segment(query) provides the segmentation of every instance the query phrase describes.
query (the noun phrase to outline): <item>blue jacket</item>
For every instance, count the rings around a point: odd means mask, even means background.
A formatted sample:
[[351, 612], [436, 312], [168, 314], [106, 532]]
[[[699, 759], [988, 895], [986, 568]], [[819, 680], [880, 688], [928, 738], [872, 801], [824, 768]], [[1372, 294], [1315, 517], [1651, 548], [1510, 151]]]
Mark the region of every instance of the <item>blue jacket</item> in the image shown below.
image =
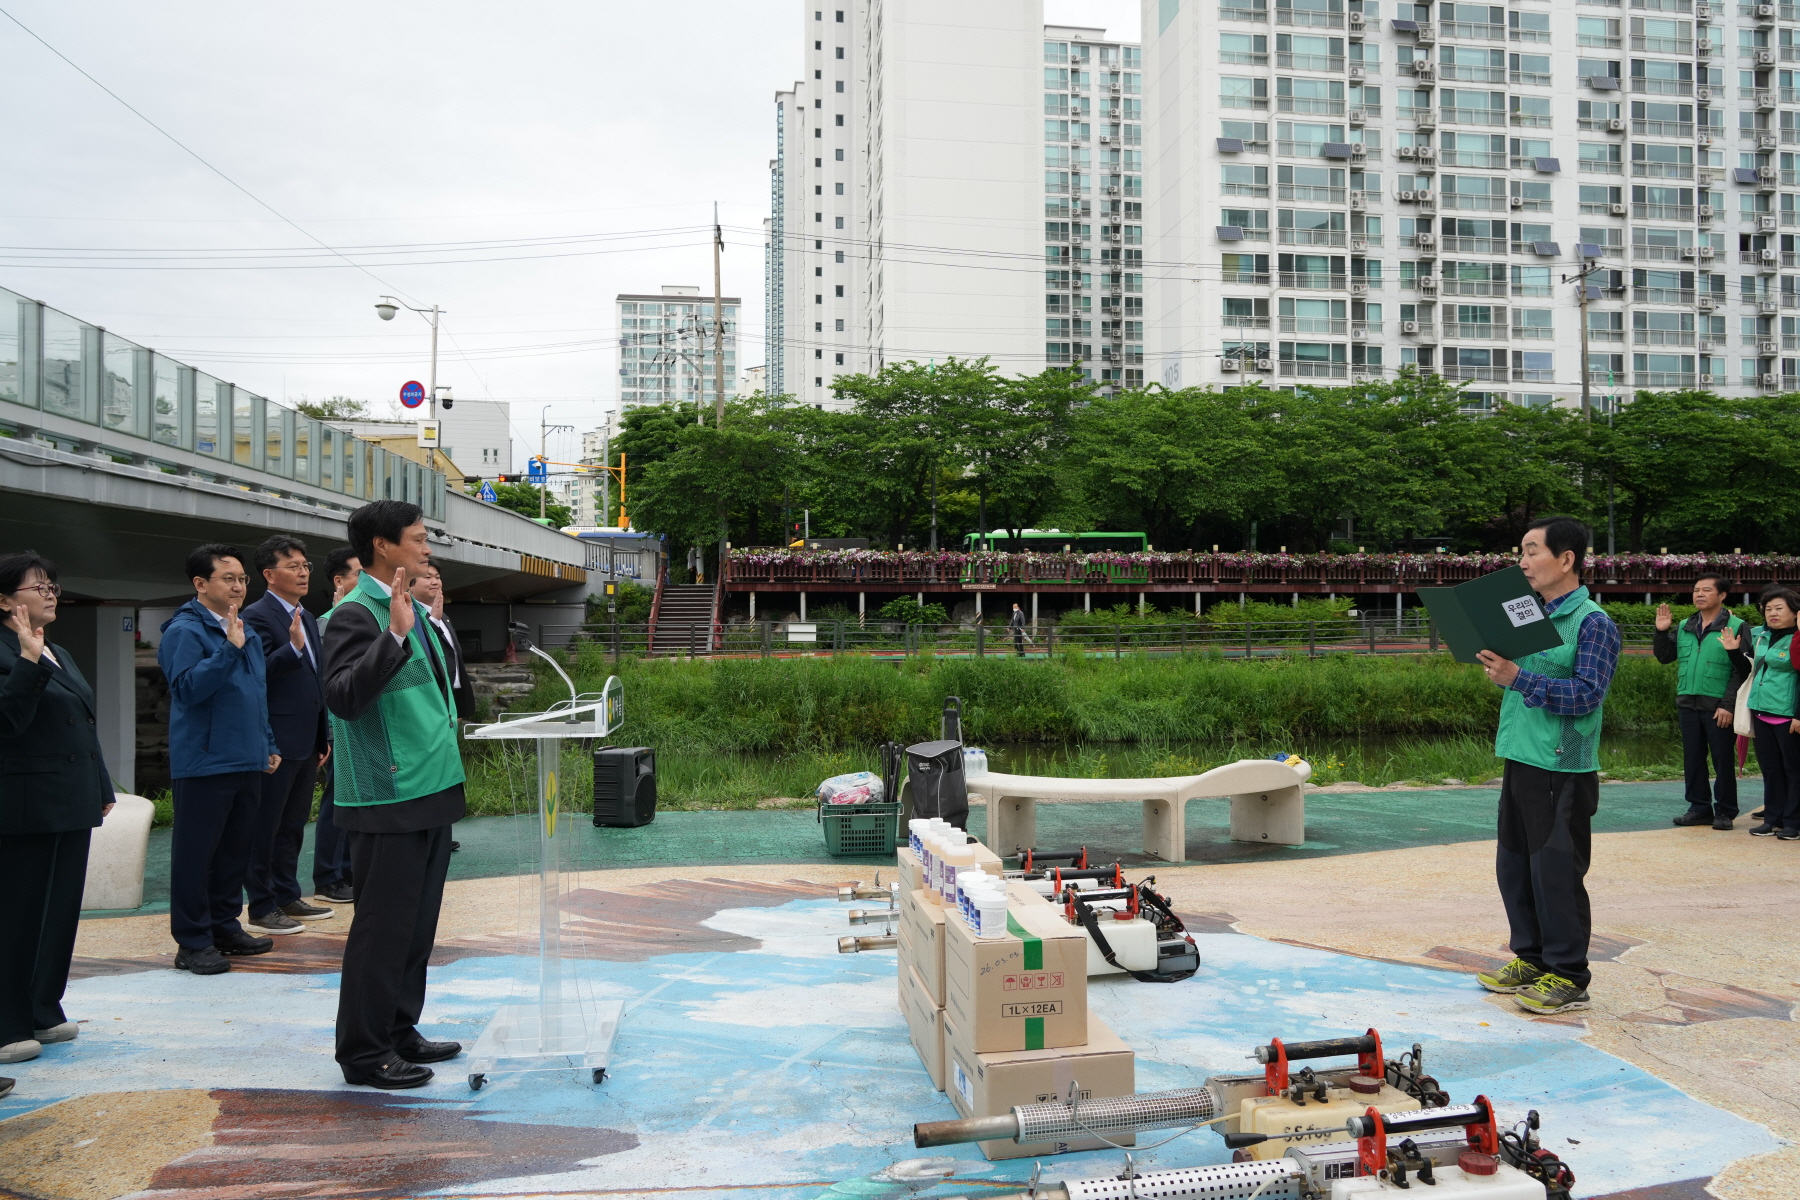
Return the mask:
[[268, 719], [264, 655], [259, 636], [246, 622], [244, 647], [232, 646], [215, 616], [195, 599], [185, 604], [163, 626], [157, 657], [168, 683], [171, 705], [169, 717], [171, 777], [177, 779], [266, 769], [268, 756], [280, 753]]

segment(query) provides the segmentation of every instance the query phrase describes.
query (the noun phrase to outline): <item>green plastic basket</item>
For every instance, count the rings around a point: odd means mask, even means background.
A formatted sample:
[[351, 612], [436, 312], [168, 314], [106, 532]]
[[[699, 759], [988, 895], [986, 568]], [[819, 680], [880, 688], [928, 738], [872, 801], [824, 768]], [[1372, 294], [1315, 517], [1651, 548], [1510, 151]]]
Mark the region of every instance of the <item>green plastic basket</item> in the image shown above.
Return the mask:
[[832, 856], [892, 856], [897, 842], [897, 829], [900, 807], [897, 802], [832, 805], [821, 802], [818, 807], [818, 821], [822, 824], [826, 851]]

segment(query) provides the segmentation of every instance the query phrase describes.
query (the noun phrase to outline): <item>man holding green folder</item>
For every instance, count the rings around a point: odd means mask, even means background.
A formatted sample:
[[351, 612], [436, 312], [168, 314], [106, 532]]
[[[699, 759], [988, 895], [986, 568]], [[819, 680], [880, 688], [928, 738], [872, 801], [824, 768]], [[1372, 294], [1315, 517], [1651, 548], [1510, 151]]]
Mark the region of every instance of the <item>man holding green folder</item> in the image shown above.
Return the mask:
[[1477, 656], [1492, 683], [1505, 688], [1494, 751], [1505, 762], [1498, 814], [1497, 881], [1509, 921], [1514, 961], [1477, 979], [1491, 991], [1513, 994], [1519, 1006], [1535, 1016], [1589, 1007], [1591, 911], [1583, 880], [1590, 861], [1590, 822], [1598, 806], [1598, 754], [1604, 701], [1622, 648], [1619, 631], [1580, 583], [1579, 575], [1591, 534], [1586, 524], [1567, 516], [1538, 519], [1521, 539], [1520, 566], [1561, 638], [1561, 645], [1512, 661], [1485, 649]]

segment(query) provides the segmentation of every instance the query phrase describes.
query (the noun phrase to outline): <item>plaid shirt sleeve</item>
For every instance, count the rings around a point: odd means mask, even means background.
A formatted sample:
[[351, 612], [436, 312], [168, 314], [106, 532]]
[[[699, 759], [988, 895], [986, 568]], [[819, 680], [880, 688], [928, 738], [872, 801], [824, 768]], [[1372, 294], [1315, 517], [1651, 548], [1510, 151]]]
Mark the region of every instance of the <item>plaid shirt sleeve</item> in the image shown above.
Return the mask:
[[1545, 675], [1521, 670], [1510, 685], [1511, 689], [1520, 692], [1527, 707], [1543, 708], [1548, 715], [1574, 717], [1589, 715], [1601, 706], [1617, 666], [1622, 647], [1621, 635], [1612, 620], [1603, 613], [1593, 613], [1583, 620], [1578, 632], [1574, 676], [1567, 679], [1555, 679]]

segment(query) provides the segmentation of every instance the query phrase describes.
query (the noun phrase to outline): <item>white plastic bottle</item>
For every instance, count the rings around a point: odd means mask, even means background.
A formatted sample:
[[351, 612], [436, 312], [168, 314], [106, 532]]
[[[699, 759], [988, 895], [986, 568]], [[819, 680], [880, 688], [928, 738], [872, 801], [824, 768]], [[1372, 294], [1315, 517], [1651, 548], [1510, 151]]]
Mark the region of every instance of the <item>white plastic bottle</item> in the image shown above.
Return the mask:
[[922, 887], [927, 899], [934, 902], [941, 902], [941, 894], [937, 891], [941, 849], [938, 832], [935, 828], [928, 825], [921, 833]]
[[963, 919], [973, 927], [971, 893], [981, 887], [990, 877], [978, 865], [958, 872], [956, 906]]
[[916, 857], [920, 857], [922, 863], [920, 834], [922, 827], [925, 823], [923, 819], [914, 818], [908, 820], [909, 847]]
[[975, 901], [977, 920], [972, 927], [978, 936], [985, 938], [1002, 936], [1006, 932], [1007, 903], [1004, 890], [999, 887], [989, 887], [978, 891]]
[[944, 864], [941, 891], [946, 903], [953, 906], [957, 904], [959, 872], [973, 870], [976, 863], [976, 852], [966, 841], [961, 831], [952, 830], [952, 837], [943, 856]]

